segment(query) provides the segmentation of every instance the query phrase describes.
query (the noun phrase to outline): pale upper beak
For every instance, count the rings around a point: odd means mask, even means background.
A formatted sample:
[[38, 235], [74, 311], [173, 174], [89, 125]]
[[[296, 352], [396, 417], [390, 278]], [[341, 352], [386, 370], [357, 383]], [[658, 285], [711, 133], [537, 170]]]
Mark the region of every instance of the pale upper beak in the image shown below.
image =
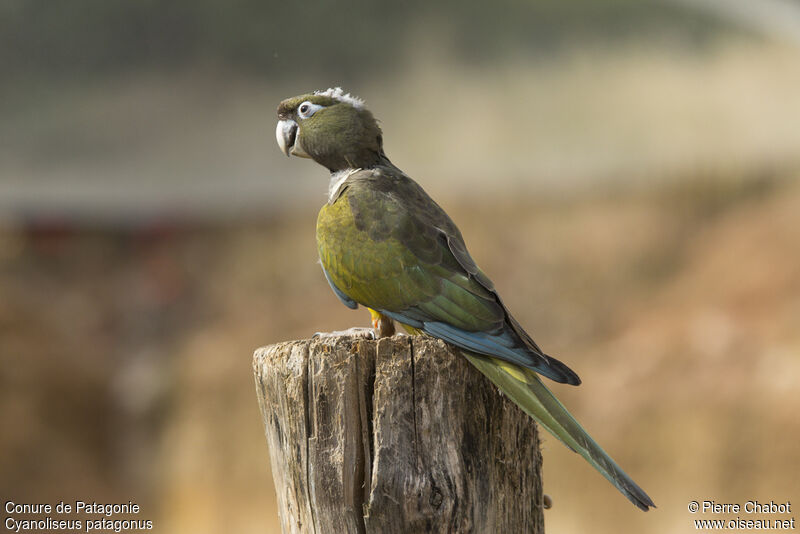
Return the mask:
[[307, 153], [303, 150], [298, 138], [298, 134], [299, 128], [297, 123], [291, 119], [283, 119], [278, 121], [276, 129], [276, 138], [278, 145], [281, 150], [287, 157], [291, 155], [302, 157], [309, 157]]

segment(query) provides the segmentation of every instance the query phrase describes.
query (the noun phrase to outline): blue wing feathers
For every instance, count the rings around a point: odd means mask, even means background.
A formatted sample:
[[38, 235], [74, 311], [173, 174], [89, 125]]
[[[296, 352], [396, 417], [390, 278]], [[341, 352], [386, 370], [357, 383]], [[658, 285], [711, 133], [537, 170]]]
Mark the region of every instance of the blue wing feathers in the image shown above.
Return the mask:
[[518, 365], [531, 369], [555, 381], [575, 385], [580, 383], [578, 376], [564, 364], [543, 354], [533, 353], [527, 347], [520, 345], [510, 330], [506, 329], [496, 333], [479, 332], [472, 332], [457, 328], [444, 322], [425, 320], [425, 314], [416, 312], [413, 308], [399, 312], [392, 312], [380, 309], [381, 313], [397, 321], [421, 330], [430, 335], [438, 338], [464, 349], [485, 355], [497, 357]]
[[533, 369], [540, 374], [558, 382], [573, 383], [572, 377], [559, 367], [550, 365], [541, 355], [532, 356], [524, 347], [514, 347], [515, 343], [511, 336], [507, 331], [494, 335], [483, 332], [469, 332], [455, 328], [448, 324], [437, 322], [425, 322], [422, 330], [429, 334], [449, 342], [462, 348], [486, 355], [498, 357], [518, 365]]

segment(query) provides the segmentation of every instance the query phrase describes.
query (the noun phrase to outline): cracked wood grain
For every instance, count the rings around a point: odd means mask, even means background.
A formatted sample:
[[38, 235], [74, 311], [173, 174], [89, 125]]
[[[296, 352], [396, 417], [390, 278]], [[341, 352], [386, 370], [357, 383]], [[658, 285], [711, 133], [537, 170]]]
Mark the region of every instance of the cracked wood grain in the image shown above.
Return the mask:
[[283, 533], [348, 533], [543, 532], [541, 458], [535, 424], [455, 351], [440, 341], [424, 337], [398, 336], [372, 341], [350, 335], [281, 343], [258, 349], [253, 357], [256, 388], [265, 428]]

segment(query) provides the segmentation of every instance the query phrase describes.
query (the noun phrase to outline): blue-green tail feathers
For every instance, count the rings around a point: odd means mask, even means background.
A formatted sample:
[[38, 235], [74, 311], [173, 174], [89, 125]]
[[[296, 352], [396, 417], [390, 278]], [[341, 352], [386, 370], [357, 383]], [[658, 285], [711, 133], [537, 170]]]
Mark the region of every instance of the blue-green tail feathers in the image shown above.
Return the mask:
[[[611, 458], [589, 435], [533, 372], [521, 368], [509, 369], [507, 364], [499, 360], [461, 351], [471, 363], [488, 378], [505, 394], [541, 425], [571, 449], [582, 456], [637, 507], [645, 511], [655, 506], [652, 500]], [[519, 373], [524, 380], [514, 377]]]

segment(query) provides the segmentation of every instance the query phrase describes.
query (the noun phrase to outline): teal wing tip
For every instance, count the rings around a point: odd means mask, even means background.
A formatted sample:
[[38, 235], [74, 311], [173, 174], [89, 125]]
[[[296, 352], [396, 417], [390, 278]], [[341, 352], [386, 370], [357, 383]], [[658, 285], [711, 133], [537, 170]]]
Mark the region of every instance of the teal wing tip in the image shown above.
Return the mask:
[[534, 370], [547, 377], [557, 382], [576, 386], [582, 383], [581, 379], [574, 371], [561, 361], [548, 355], [543, 355], [546, 365], [537, 366]]

